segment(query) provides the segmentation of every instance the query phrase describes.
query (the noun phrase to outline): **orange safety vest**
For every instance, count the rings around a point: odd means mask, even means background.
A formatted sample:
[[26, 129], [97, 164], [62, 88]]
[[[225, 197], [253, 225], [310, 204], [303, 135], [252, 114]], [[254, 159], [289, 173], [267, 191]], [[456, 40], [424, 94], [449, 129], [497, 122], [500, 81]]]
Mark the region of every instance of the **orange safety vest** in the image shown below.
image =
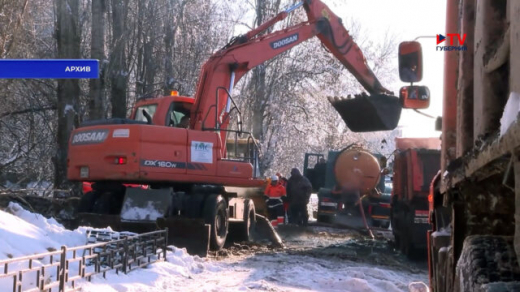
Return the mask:
[[265, 193], [265, 195], [269, 197], [271, 199], [281, 199], [282, 196], [286, 196], [286, 191], [285, 187], [280, 184], [278, 184], [274, 186], [270, 185], [266, 188]]

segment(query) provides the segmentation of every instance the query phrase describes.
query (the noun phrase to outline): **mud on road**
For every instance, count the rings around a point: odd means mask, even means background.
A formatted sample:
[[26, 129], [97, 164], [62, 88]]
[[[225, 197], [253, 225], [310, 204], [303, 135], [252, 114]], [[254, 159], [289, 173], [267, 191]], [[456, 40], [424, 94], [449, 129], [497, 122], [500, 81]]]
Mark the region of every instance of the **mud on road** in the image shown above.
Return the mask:
[[427, 271], [426, 255], [420, 256], [413, 260], [408, 259], [396, 250], [393, 245], [391, 231], [378, 231], [374, 240], [368, 234], [350, 229], [329, 227], [312, 224], [310, 226], [302, 227], [291, 225], [280, 225], [277, 230], [284, 242], [285, 248], [276, 248], [265, 243], [231, 243], [221, 251], [211, 253], [210, 257], [218, 261], [224, 260], [229, 261], [238, 260], [257, 255], [267, 255], [280, 254], [311, 257], [319, 259], [332, 260], [340, 260], [391, 268], [391, 270], [398, 270], [425, 275]]
[[[284, 242], [285, 248], [274, 248], [266, 244], [258, 243], [234, 243], [217, 253], [210, 255], [209, 260], [217, 262], [231, 272], [232, 281], [237, 285], [245, 286], [250, 291], [342, 291], [385, 292], [409, 291], [408, 285], [413, 282], [428, 282], [427, 269], [425, 260], [411, 261], [394, 250], [390, 240], [391, 230], [375, 239], [366, 234], [353, 230], [312, 225], [307, 227], [287, 226], [279, 226], [278, 231]], [[224, 281], [225, 272], [219, 281]]]

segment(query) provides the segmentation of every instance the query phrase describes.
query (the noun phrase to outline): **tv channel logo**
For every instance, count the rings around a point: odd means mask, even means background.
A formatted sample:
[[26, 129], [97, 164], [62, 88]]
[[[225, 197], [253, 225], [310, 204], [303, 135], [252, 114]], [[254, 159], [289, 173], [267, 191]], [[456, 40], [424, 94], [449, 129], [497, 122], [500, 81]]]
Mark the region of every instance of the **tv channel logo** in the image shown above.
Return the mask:
[[[446, 36], [439, 34], [436, 35], [436, 41], [437, 45], [436, 50], [439, 51], [467, 51], [467, 47], [465, 44], [466, 38], [466, 34], [452, 33], [447, 33]], [[440, 45], [445, 42], [450, 44], [448, 45]], [[456, 40], [458, 40], [458, 45], [454, 45]]]

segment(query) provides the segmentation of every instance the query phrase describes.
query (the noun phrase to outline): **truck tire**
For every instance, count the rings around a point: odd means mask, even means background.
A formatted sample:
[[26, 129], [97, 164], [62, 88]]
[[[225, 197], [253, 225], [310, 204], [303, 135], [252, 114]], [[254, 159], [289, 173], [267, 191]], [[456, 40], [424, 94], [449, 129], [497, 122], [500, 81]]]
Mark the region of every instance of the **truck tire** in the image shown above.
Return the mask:
[[229, 225], [228, 218], [227, 205], [225, 200], [221, 195], [211, 194], [206, 200], [204, 206], [204, 217], [205, 223], [211, 225], [210, 232], [210, 249], [215, 251], [221, 249], [224, 245], [226, 241], [228, 230]]
[[388, 229], [390, 225], [390, 221], [385, 221], [387, 222], [382, 222], [381, 225], [382, 228], [387, 229]]
[[237, 238], [241, 241], [252, 241], [256, 227], [256, 214], [254, 204], [252, 200], [246, 199], [244, 203], [245, 208], [244, 209], [244, 222], [242, 223], [237, 231]]
[[77, 213], [91, 213], [93, 210], [94, 205], [98, 197], [98, 193], [95, 191], [91, 191], [81, 196], [77, 209]]
[[413, 243], [413, 238], [414, 234], [412, 232], [412, 226], [413, 218], [411, 218], [409, 212], [405, 211], [401, 218], [403, 218], [400, 228], [399, 232], [400, 236], [400, 249], [402, 253], [410, 259], [414, 259], [417, 255], [417, 251]]
[[394, 246], [396, 250], [400, 249], [400, 239], [399, 235], [398, 235], [394, 233]]
[[490, 284], [497, 282], [511, 282], [520, 281], [520, 268], [517, 261], [513, 245], [513, 236], [488, 236], [475, 235], [467, 237], [464, 241], [462, 252], [456, 266], [455, 285], [459, 285], [459, 291], [502, 291], [500, 290], [494, 290], [496, 285]]
[[331, 223], [330, 216], [324, 215], [318, 215], [317, 218], [317, 222], [322, 223]]

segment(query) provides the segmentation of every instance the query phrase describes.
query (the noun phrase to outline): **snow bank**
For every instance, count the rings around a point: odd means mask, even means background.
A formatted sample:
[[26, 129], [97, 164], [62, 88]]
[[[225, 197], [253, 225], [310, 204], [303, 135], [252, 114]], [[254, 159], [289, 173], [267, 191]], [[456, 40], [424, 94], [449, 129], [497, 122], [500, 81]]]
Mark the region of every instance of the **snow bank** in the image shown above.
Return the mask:
[[[66, 229], [54, 219], [48, 219], [39, 214], [32, 213], [24, 209], [18, 204], [11, 202], [5, 211], [0, 211], [0, 260], [60, 250], [62, 245], [71, 246], [77, 246], [86, 244], [86, 228], [82, 228], [72, 231]], [[36, 277], [34, 272], [25, 275], [22, 284], [23, 290], [31, 287], [35, 287], [35, 282]], [[13, 282], [11, 278], [4, 278], [0, 280], [0, 291], [11, 291]], [[9, 265], [10, 272], [28, 268], [28, 261], [14, 263]], [[33, 266], [37, 267], [43, 264], [49, 264], [49, 257], [44, 257], [33, 262]], [[56, 269], [50, 269], [46, 275], [46, 279], [54, 281], [56, 278]]]
[[74, 231], [67, 230], [54, 219], [48, 219], [39, 214], [32, 213], [24, 209], [18, 204], [14, 203], [10, 203], [6, 211], [0, 211], [0, 260], [15, 257], [47, 252], [53, 250], [59, 250], [62, 245], [73, 246], [84, 245], [86, 242], [86, 228], [82, 228]]
[[171, 250], [167, 255], [167, 262], [160, 262], [153, 264], [142, 270], [135, 270], [126, 275], [122, 274], [117, 275], [113, 272], [108, 273], [106, 279], [99, 276], [94, 277], [91, 283], [84, 280], [81, 284], [81, 291], [88, 292], [106, 291], [111, 292], [116, 291], [120, 292], [133, 291], [186, 291], [182, 286], [189, 285], [195, 285], [198, 291], [211, 291], [207, 288], [212, 287], [211, 283], [206, 283], [200, 276], [208, 274], [217, 277], [221, 268], [208, 262], [209, 261], [188, 254], [185, 249], [180, 249], [170, 245]]
[[520, 94], [519, 94], [515, 92], [511, 92], [511, 93], [504, 109], [504, 111], [502, 117], [500, 121], [501, 125], [500, 130], [500, 136], [502, 136], [506, 133], [509, 128], [517, 119], [518, 114], [520, 111]]
[[[0, 211], [0, 260], [47, 252], [60, 249], [63, 244], [70, 247], [83, 245], [87, 244], [87, 233], [91, 228], [81, 227], [73, 231], [66, 229], [53, 218], [48, 219], [39, 214], [31, 213], [15, 203], [10, 203], [6, 211]], [[135, 270], [126, 275], [121, 272], [118, 276], [114, 271], [108, 272], [105, 280], [101, 275], [93, 276], [92, 283], [82, 280], [78, 282], [83, 291], [177, 291], [178, 283], [191, 279], [196, 275], [208, 272], [219, 272], [220, 268], [199, 257], [190, 256], [185, 250], [170, 246], [167, 255], [167, 262], [160, 262], [153, 264], [142, 270]], [[0, 291], [10, 291], [12, 287], [12, 279], [0, 279]], [[36, 277], [25, 277], [23, 287], [34, 287], [33, 279]], [[27, 263], [10, 265], [10, 271], [15, 271], [27, 267]], [[32, 263], [35, 267], [48, 263], [48, 257]], [[57, 276], [53, 268], [47, 276], [48, 280], [55, 280]], [[102, 231], [112, 231], [108, 229], [95, 229]], [[77, 274], [73, 267], [70, 273]], [[197, 283], [203, 286], [204, 281]]]

